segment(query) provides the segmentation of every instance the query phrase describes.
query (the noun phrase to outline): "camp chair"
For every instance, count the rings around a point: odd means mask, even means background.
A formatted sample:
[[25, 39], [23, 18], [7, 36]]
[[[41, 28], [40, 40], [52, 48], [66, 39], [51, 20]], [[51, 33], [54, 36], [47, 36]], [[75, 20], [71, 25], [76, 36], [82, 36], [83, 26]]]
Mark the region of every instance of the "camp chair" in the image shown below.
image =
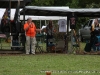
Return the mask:
[[53, 37], [52, 39], [48, 39], [48, 47], [47, 47], [49, 52], [53, 52], [55, 49], [55, 39]]
[[72, 38], [72, 52], [76, 52], [75, 53], [79, 52], [80, 48], [79, 35], [77, 35], [75, 30], [73, 28], [72, 33], [73, 33]]
[[74, 51], [77, 52], [80, 50], [80, 46], [79, 37], [78, 39], [75, 35], [75, 37], [73, 37], [73, 42], [72, 47], [73, 45], [73, 50], [72, 52], [74, 52]]
[[37, 50], [41, 53], [43, 53], [43, 46], [41, 42], [42, 36], [43, 35], [38, 33], [37, 32], [36, 37], [37, 42], [35, 47], [36, 47], [35, 51], [37, 51]]
[[35, 47], [37, 48], [34, 50], [38, 51], [37, 50], [41, 53], [43, 53], [43, 46], [39, 44], [41, 43], [37, 42]]

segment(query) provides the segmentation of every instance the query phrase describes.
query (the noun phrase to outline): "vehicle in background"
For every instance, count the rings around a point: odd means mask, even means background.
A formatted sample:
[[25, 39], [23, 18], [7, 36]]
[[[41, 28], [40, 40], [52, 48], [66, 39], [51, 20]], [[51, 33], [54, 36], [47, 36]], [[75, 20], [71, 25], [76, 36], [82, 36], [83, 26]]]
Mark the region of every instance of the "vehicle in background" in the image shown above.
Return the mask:
[[[94, 24], [94, 20], [96, 19], [89, 19], [85, 25], [82, 25], [81, 29], [79, 29], [79, 33], [81, 41], [85, 40], [89, 40], [91, 35], [90, 32], [91, 32], [90, 29], [92, 24]], [[100, 18], [98, 18], [98, 22], [100, 23]], [[99, 30], [100, 28], [100, 27], [98, 28]]]

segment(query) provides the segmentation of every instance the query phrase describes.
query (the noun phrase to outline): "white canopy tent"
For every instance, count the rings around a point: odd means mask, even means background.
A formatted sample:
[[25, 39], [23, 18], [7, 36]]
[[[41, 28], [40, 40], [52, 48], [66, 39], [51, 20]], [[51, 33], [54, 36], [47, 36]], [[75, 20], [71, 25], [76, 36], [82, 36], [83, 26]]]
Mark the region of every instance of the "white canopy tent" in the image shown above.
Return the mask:
[[[72, 13], [74, 13], [79, 17], [100, 17], [100, 13], [99, 15], [100, 11], [100, 8], [71, 8], [65, 7], [67, 8], [63, 7], [57, 8], [56, 7], [52, 8], [53, 7], [39, 6], [25, 6], [25, 15], [34, 15], [32, 14], [39, 16], [67, 16]], [[21, 14], [23, 14], [24, 10], [23, 11], [22, 9]]]
[[[30, 16], [26, 15], [25, 18], [26, 21], [28, 17], [31, 17], [33, 21], [34, 20], [56, 20], [63, 19], [67, 20], [67, 17], [55, 16]], [[24, 20], [22, 14], [20, 17], [20, 20]]]
[[[55, 16], [30, 16], [26, 15], [25, 18], [26, 21], [28, 17], [31, 17], [33, 21], [34, 20], [39, 20], [40, 22], [40, 29], [42, 25], [41, 24], [41, 20], [44, 20], [45, 22], [45, 27], [47, 25], [46, 21], [49, 20], [56, 20], [65, 19], [67, 22], [67, 17]], [[21, 17], [20, 15], [20, 20], [24, 20], [22, 15]]]
[[[28, 17], [31, 17], [33, 21], [34, 20], [56, 20], [63, 19], [67, 19], [67, 17], [55, 16], [39, 16], [29, 15], [25, 15], [25, 19], [26, 21]], [[15, 11], [15, 9], [11, 9], [11, 17], [10, 17], [12, 21], [14, 19]], [[5, 11], [6, 10], [2, 8], [1, 10], [0, 8], [0, 19], [2, 19], [2, 17]], [[23, 17], [23, 15], [20, 15], [20, 20], [24, 20]], [[61, 7], [57, 7], [55, 8], [59, 8]], [[54, 8], [52, 7], [51, 7], [52, 9]], [[21, 8], [20, 11], [22, 10]], [[64, 6], [64, 8], [65, 8], [65, 7]], [[68, 7], [67, 6], [67, 8], [68, 8]]]
[[[66, 9], [60, 8], [62, 9], [56, 9], [54, 6], [54, 9], [48, 7], [38, 6], [25, 6], [25, 10], [23, 10], [22, 9], [21, 14], [26, 15], [24, 14], [28, 15], [32, 15], [33, 14], [39, 16], [68, 16], [66, 17], [70, 18], [70, 14], [71, 16], [74, 12], [75, 15], [77, 15], [77, 17], [100, 17], [100, 8], [74, 8]], [[69, 24], [69, 19], [67, 21], [67, 33], [69, 32], [69, 28], [70, 22]], [[66, 51], [67, 53], [68, 50], [68, 41], [66, 43], [67, 46]], [[67, 40], [70, 38], [68, 38], [67, 36]], [[69, 34], [66, 35], [69, 36]], [[71, 39], [72, 41], [72, 38]]]
[[[45, 22], [45, 26], [46, 24], [46, 20], [56, 20], [63, 19], [67, 20], [67, 17], [55, 16], [37, 16], [29, 15], [25, 15], [25, 19], [26, 21], [28, 17], [31, 17], [33, 21], [34, 20], [39, 20], [40, 22], [40, 29], [41, 27], [41, 20], [44, 20]], [[10, 19], [13, 20], [14, 18], [15, 13], [15, 9], [11, 9], [11, 14]], [[1, 25], [1, 20], [3, 15], [5, 11], [6, 10], [2, 8], [1, 10], [0, 8], [0, 15], [1, 13], [0, 18], [0, 23]], [[20, 20], [24, 20], [24, 19], [23, 15], [20, 15]], [[65, 8], [69, 9], [69, 7], [63, 7], [65, 10]], [[58, 9], [59, 8], [63, 8], [61, 7], [55, 7]], [[53, 10], [53, 7], [49, 7], [52, 8]], [[21, 8], [20, 11], [22, 10]]]

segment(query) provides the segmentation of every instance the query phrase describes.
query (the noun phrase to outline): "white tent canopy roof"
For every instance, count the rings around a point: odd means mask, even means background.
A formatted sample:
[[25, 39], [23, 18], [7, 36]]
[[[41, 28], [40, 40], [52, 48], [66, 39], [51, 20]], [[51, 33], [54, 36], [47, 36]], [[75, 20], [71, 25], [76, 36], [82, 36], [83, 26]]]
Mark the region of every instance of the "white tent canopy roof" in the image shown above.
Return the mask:
[[[25, 13], [27, 15], [31, 15], [44, 16], [67, 16], [72, 13], [74, 12], [78, 17], [100, 17], [100, 8], [73, 8], [65, 7], [67, 8], [63, 7], [60, 7], [56, 8], [58, 7], [53, 7], [52, 9], [52, 7], [38, 6], [25, 6], [25, 10], [26, 8]], [[22, 9], [21, 14], [23, 14], [23, 10]]]
[[[37, 15], [33, 16], [31, 16], [35, 14], [33, 14], [31, 15], [25, 15], [25, 19], [26, 21], [28, 17], [31, 17], [33, 21], [34, 20], [56, 20], [63, 19], [67, 20], [67, 17], [63, 16], [37, 16], [39, 15], [35, 16]], [[61, 9], [65, 10], [70, 8], [68, 6], [64, 7], [66, 6], [55, 6], [57, 7], [53, 6], [41, 6], [42, 9], [46, 9], [57, 10], [63, 10]], [[33, 11], [33, 6], [26, 6], [25, 9], [27, 10], [28, 9], [32, 9]], [[20, 16], [20, 20], [23, 20], [23, 16]], [[37, 10], [37, 6], [34, 6], [34, 9], [36, 8]], [[41, 10], [41, 9], [40, 8], [40, 10]], [[35, 11], [36, 10], [34, 10], [34, 11]]]
[[[66, 19], [67, 21], [67, 17], [55, 16], [35, 16], [31, 15], [31, 16], [30, 15], [26, 15], [25, 18], [26, 21], [28, 17], [30, 17], [33, 19], [31, 20], [53, 20]], [[11, 20], [15, 19], [14, 18], [15, 13], [15, 9], [11, 9]], [[5, 9], [0, 9], [0, 19], [2, 19], [2, 17], [5, 11]], [[20, 20], [24, 20], [23, 17], [23, 15], [20, 15]], [[22, 10], [21, 8], [20, 11]], [[52, 6], [52, 8], [53, 8], [53, 7]], [[57, 8], [58, 8], [58, 7], [57, 6]]]
[[[28, 17], [31, 17], [33, 21], [34, 20], [56, 20], [63, 19], [67, 20], [67, 17], [55, 16], [25, 16], [25, 19], [26, 21]], [[22, 15], [21, 17], [20, 15], [20, 20], [24, 20]]]
[[[25, 9], [40, 9], [39, 7], [41, 7], [41, 11], [42, 9], [45, 10], [45, 9], [48, 10], [46, 9], [53, 10], [65, 10], [70, 8], [68, 6], [25, 6]], [[34, 7], [35, 8], [33, 8], [33, 7]]]

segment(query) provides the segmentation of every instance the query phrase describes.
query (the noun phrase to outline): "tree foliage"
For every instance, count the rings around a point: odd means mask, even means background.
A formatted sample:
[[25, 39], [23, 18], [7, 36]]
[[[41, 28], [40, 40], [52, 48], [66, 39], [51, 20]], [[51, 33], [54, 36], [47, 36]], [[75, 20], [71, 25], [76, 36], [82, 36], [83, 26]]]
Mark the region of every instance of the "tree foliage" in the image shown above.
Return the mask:
[[54, 0], [32, 0], [32, 1], [31, 5], [38, 6], [52, 6], [54, 4]]
[[29, 5], [40, 6], [69, 6], [71, 8], [87, 8], [91, 7], [91, 8], [95, 7], [99, 8], [100, 6], [100, 0], [32, 0], [31, 4]]
[[[99, 8], [100, 6], [100, 0], [32, 0], [31, 4], [29, 5], [38, 6], [69, 6], [69, 8]], [[78, 18], [77, 28], [80, 28], [80, 25], [85, 23], [88, 18], [82, 17], [84, 18]]]

